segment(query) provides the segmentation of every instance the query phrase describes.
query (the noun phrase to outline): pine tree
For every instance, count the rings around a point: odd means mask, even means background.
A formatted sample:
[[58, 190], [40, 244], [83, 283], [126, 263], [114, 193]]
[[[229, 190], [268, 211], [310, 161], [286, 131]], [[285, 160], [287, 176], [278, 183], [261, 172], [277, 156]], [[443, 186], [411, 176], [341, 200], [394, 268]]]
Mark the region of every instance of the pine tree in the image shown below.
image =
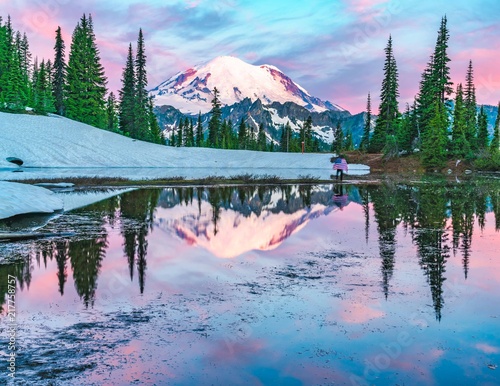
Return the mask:
[[407, 105], [406, 111], [403, 115], [398, 128], [397, 137], [397, 141], [398, 149], [408, 154], [413, 153], [414, 149], [414, 145], [418, 136], [417, 109], [415, 100], [412, 107]]
[[61, 30], [60, 25], [56, 31], [56, 39], [54, 48], [55, 52], [54, 65], [54, 73], [52, 85], [55, 102], [55, 110], [58, 115], [64, 115], [64, 108], [66, 77], [65, 49], [65, 45], [61, 34]]
[[266, 149], [266, 135], [263, 122], [262, 124], [261, 122], [259, 126], [258, 137], [258, 150], [263, 151], [267, 150]]
[[476, 100], [474, 80], [472, 60], [469, 64], [466, 76], [465, 95], [465, 107], [465, 136], [471, 147], [474, 151], [477, 147], [477, 143], [476, 143], [478, 127], [477, 112], [477, 104]]
[[165, 145], [165, 139], [160, 127], [157, 119], [154, 113], [153, 99], [149, 97], [148, 108], [149, 125], [150, 133], [150, 141], [154, 143], [159, 144]]
[[447, 132], [448, 122], [446, 108], [440, 99], [435, 102], [434, 115], [429, 126], [427, 134], [422, 145], [422, 164], [428, 169], [436, 168], [439, 169], [445, 166], [447, 157], [446, 149], [447, 147]]
[[348, 129], [345, 137], [343, 145], [343, 149], [347, 151], [351, 151], [354, 150], [354, 146], [353, 137], [351, 129]]
[[34, 110], [38, 113], [42, 114], [46, 114], [55, 111], [54, 102], [52, 92], [51, 85], [48, 80], [46, 65], [44, 61], [42, 61], [39, 67], [38, 72], [36, 78], [36, 83], [33, 88], [34, 92], [35, 98]]
[[119, 126], [121, 131], [126, 135], [128, 135], [133, 138], [137, 138], [138, 134], [135, 123], [135, 101], [136, 103], [135, 94], [136, 88], [135, 71], [133, 57], [132, 44], [129, 44], [129, 46], [126, 64], [122, 76], [122, 87], [119, 92], [120, 96], [119, 115]]
[[196, 132], [196, 147], [200, 147], [202, 146], [204, 141], [203, 136], [203, 130], [201, 118], [201, 112], [199, 112], [197, 123]]
[[499, 152], [500, 152], [500, 103], [499, 101], [497, 112], [497, 117], [495, 123], [494, 129], [493, 138], [490, 145], [491, 152], [495, 154]]
[[[194, 120], [190, 119], [189, 120], [186, 124], [185, 122], [185, 127], [187, 128], [186, 133], [186, 146], [191, 147], [193, 147], [195, 143], [194, 142], [194, 126], [193, 121]], [[188, 120], [189, 119], [187, 117], [186, 120]]]
[[184, 144], [184, 119], [182, 118], [180, 118], [177, 134], [176, 136], [177, 140], [176, 146], [178, 147], [182, 147]]
[[247, 142], [248, 138], [247, 131], [247, 126], [245, 122], [243, 116], [240, 121], [238, 132], [238, 148], [241, 149], [247, 149]]
[[106, 122], [107, 120], [106, 128], [107, 130], [115, 132], [118, 130], [118, 121], [117, 110], [118, 106], [116, 98], [113, 92], [111, 92], [108, 97], [106, 105]]
[[282, 133], [280, 143], [280, 151], [283, 152], [289, 152], [293, 151], [293, 147], [292, 145], [293, 139], [291, 127], [289, 121], [284, 125], [282, 125], [282, 129], [281, 131]]
[[451, 150], [454, 157], [461, 158], [466, 157], [471, 151], [470, 145], [466, 138], [466, 116], [467, 112], [465, 104], [464, 106], [463, 89], [462, 84], [458, 84], [457, 89], [455, 103], [454, 116], [452, 130], [452, 139]]
[[137, 44], [137, 51], [135, 61], [135, 72], [136, 76], [135, 91], [135, 107], [134, 111], [135, 119], [135, 127], [138, 133], [138, 139], [148, 140], [149, 132], [148, 105], [149, 101], [147, 89], [147, 84], [146, 59], [144, 39], [142, 29], [140, 29]]
[[489, 147], [488, 128], [488, 123], [487, 116], [484, 110], [484, 106], [481, 106], [478, 119], [478, 124], [477, 147], [479, 151], [484, 150], [488, 148]]
[[77, 25], [73, 33], [71, 48], [67, 69], [66, 100], [66, 117], [101, 128], [105, 127], [106, 123], [105, 105], [106, 85], [106, 78], [104, 74], [104, 69], [100, 61], [99, 51], [96, 45], [91, 14], [88, 18], [84, 14]]
[[[453, 83], [451, 81], [449, 64], [450, 60], [447, 53], [449, 34], [447, 27], [447, 20], [446, 16], [442, 18], [434, 52], [422, 76], [418, 98], [418, 127], [421, 140], [424, 141], [426, 136], [427, 131], [430, 127], [431, 121], [435, 116], [435, 110], [436, 106], [447, 110], [448, 111], [450, 107], [450, 102], [449, 97], [453, 91], [452, 87]], [[446, 114], [442, 113], [442, 117], [448, 119]]]
[[382, 82], [379, 111], [379, 115], [376, 122], [373, 136], [370, 142], [370, 152], [380, 152], [384, 147], [387, 140], [387, 136], [394, 136], [396, 133], [399, 115], [398, 106], [399, 89], [398, 80], [398, 73], [396, 61], [393, 53], [392, 42], [392, 37], [390, 36], [385, 50], [386, 56], [384, 68], [384, 78]]
[[208, 124], [208, 137], [207, 141], [209, 147], [218, 147], [218, 141], [220, 132], [222, 111], [221, 110], [221, 104], [219, 100], [219, 92], [216, 87], [214, 87], [213, 94], [214, 96], [212, 100], [212, 104], [211, 117]]
[[367, 106], [365, 118], [365, 122], [364, 126], [363, 135], [360, 143], [359, 148], [362, 151], [367, 151], [369, 147], [372, 117], [371, 106], [371, 98], [370, 93], [368, 93], [367, 102]]
[[310, 116], [309, 115], [304, 124], [304, 129], [303, 127], [304, 132], [304, 136], [302, 140], [303, 141], [304, 141], [305, 152], [310, 152], [314, 151], [314, 147], [312, 131], [312, 117]]

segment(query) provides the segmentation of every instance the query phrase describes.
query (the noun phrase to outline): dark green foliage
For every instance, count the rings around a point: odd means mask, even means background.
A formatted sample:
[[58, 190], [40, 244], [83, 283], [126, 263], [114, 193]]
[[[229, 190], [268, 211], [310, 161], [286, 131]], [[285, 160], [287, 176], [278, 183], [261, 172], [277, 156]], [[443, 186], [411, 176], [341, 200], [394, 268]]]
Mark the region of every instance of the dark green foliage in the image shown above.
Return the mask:
[[[152, 98], [148, 98], [148, 108], [149, 130], [149, 134], [150, 136], [149, 141], [153, 143], [165, 145], [165, 139], [162, 132], [153, 110], [154, 107]], [[191, 123], [191, 129], [192, 127], [192, 121]]]
[[203, 146], [204, 141], [203, 134], [203, 129], [201, 119], [201, 111], [198, 116], [197, 124], [196, 129], [196, 140], [195, 142], [197, 147], [199, 147]]
[[500, 152], [500, 101], [498, 105], [497, 116], [494, 128], [493, 138], [490, 145], [491, 152], [495, 154]]
[[360, 151], [367, 151], [369, 147], [370, 139], [370, 135], [372, 119], [371, 104], [371, 98], [370, 93], [368, 93], [367, 104], [366, 114], [365, 119], [365, 123], [364, 127], [363, 134], [359, 147]]
[[428, 169], [439, 169], [445, 167], [447, 156], [446, 147], [447, 149], [447, 128], [448, 126], [446, 106], [438, 100], [435, 103], [434, 115], [430, 122], [427, 134], [422, 145], [422, 162], [424, 167]]
[[221, 104], [219, 100], [219, 92], [216, 87], [214, 87], [213, 94], [214, 96], [212, 100], [212, 104], [211, 117], [208, 124], [208, 134], [207, 143], [209, 147], [217, 147], [219, 142], [219, 138], [221, 126], [221, 114], [222, 116], [221, 108]]
[[116, 98], [113, 92], [111, 92], [108, 97], [106, 105], [106, 129], [117, 133], [119, 129], [118, 124], [118, 117], [117, 113], [118, 105]]
[[71, 48], [67, 69], [66, 100], [66, 117], [101, 128], [106, 127], [105, 97], [106, 93], [106, 78], [104, 74], [104, 69], [100, 61], [99, 51], [96, 45], [91, 15], [88, 19], [84, 13], [73, 33]]
[[487, 125], [488, 127], [487, 116], [482, 105], [480, 111], [478, 118], [478, 124], [477, 145], [477, 149], [481, 151], [487, 149], [489, 146], [488, 130]]
[[132, 44], [129, 44], [129, 46], [126, 65], [123, 71], [122, 80], [122, 87], [120, 91], [119, 122], [120, 129], [125, 135], [129, 135], [133, 138], [137, 138], [138, 134], [136, 129], [135, 120], [135, 82], [135, 70], [133, 60]]
[[186, 118], [185, 125], [186, 130], [185, 131], [186, 135], [185, 136], [185, 146], [189, 147], [193, 147], [195, 145], [194, 134], [194, 127], [193, 120], [191, 119]]
[[247, 131], [247, 126], [242, 116], [239, 126], [238, 133], [238, 145], [239, 149], [247, 149], [248, 136]]
[[137, 43], [137, 51], [135, 61], [135, 107], [134, 111], [135, 119], [134, 123], [137, 131], [137, 139], [148, 140], [150, 133], [148, 107], [149, 100], [148, 96], [147, 87], [146, 56], [145, 51], [144, 38], [142, 30], [140, 28]]
[[292, 130], [289, 122], [287, 122], [284, 126], [283, 124], [281, 130], [280, 151], [283, 152], [290, 152], [294, 151], [294, 148], [292, 144], [293, 138]]
[[472, 150], [477, 150], [477, 145], [476, 141], [478, 128], [477, 113], [477, 105], [475, 91], [472, 61], [470, 61], [469, 64], [466, 77], [466, 82], [464, 96], [464, 105], [465, 111], [464, 115], [465, 125], [465, 137], [470, 145]]
[[457, 88], [455, 103], [454, 116], [452, 129], [452, 133], [451, 154], [455, 157], [459, 158], [463, 158], [469, 155], [471, 151], [470, 145], [466, 138], [466, 116], [467, 112], [466, 108], [464, 104], [463, 93], [463, 89], [460, 83]]
[[62, 38], [61, 33], [61, 29], [59, 26], [56, 31], [56, 39], [54, 48], [55, 52], [54, 63], [54, 71], [52, 85], [53, 92], [55, 103], [55, 112], [59, 115], [64, 115], [65, 107], [64, 109], [65, 97], [66, 74], [65, 51], [65, 44]]
[[34, 78], [36, 80], [33, 85], [33, 91], [34, 111], [40, 114], [45, 114], [50, 113], [55, 111], [55, 107], [52, 92], [52, 88], [48, 78], [48, 74], [45, 63], [43, 60]]
[[407, 154], [413, 153], [416, 140], [418, 136], [418, 129], [416, 107], [416, 103], [415, 101], [411, 109], [408, 104], [405, 112], [402, 117], [398, 126], [397, 135], [397, 142], [399, 150]]
[[382, 82], [379, 111], [379, 115], [375, 124], [374, 132], [369, 145], [370, 152], [379, 152], [384, 148], [388, 136], [395, 136], [399, 117], [398, 102], [399, 92], [397, 64], [393, 53], [392, 42], [392, 37], [389, 38], [385, 51], [386, 56], [384, 68], [384, 78]]
[[176, 140], [176, 146], [179, 147], [183, 146], [184, 144], [184, 119], [181, 118], [177, 129]]
[[343, 143], [343, 150], [350, 151], [354, 150], [354, 144], [353, 140], [352, 131], [349, 129], [348, 129], [344, 140]]

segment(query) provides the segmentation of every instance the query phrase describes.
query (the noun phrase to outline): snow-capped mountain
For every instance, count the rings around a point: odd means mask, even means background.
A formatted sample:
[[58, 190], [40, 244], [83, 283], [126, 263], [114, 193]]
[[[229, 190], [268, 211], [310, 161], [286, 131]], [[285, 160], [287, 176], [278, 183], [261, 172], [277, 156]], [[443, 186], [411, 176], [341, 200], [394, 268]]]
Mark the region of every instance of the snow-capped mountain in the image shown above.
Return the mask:
[[216, 87], [220, 93], [219, 99], [223, 105], [231, 105], [249, 98], [253, 101], [259, 99], [265, 104], [276, 102], [284, 103], [291, 102], [304, 107], [312, 112], [321, 112], [329, 110], [338, 111], [346, 111], [339, 106], [312, 96], [302, 87], [293, 81], [275, 66], [265, 64], [259, 66], [249, 64], [235, 57], [227, 56], [220, 56], [206, 63], [176, 74], [149, 92], [154, 98], [155, 106], [171, 105], [186, 114], [206, 113], [210, 110], [213, 97], [212, 90]]

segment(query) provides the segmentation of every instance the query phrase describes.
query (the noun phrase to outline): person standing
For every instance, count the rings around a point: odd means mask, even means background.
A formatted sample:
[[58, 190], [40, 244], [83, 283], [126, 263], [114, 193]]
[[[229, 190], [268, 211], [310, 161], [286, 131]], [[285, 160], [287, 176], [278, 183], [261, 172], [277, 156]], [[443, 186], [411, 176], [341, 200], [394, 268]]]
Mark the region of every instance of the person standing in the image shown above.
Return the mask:
[[340, 174], [340, 181], [343, 181], [343, 174], [348, 171], [348, 165], [346, 159], [344, 158], [340, 155], [338, 155], [334, 162], [333, 169], [337, 171], [336, 176], [336, 180], [338, 180]]

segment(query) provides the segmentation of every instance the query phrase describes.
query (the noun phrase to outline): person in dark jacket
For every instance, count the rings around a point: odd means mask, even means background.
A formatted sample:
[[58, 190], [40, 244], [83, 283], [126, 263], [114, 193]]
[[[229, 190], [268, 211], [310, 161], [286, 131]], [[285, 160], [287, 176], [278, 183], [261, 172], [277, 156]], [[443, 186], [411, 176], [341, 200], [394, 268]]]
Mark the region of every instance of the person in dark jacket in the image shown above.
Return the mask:
[[338, 180], [340, 174], [340, 181], [343, 181], [343, 174], [348, 171], [348, 166], [347, 161], [343, 157], [339, 155], [335, 160], [334, 162], [333, 169], [337, 171], [336, 176], [336, 180]]

